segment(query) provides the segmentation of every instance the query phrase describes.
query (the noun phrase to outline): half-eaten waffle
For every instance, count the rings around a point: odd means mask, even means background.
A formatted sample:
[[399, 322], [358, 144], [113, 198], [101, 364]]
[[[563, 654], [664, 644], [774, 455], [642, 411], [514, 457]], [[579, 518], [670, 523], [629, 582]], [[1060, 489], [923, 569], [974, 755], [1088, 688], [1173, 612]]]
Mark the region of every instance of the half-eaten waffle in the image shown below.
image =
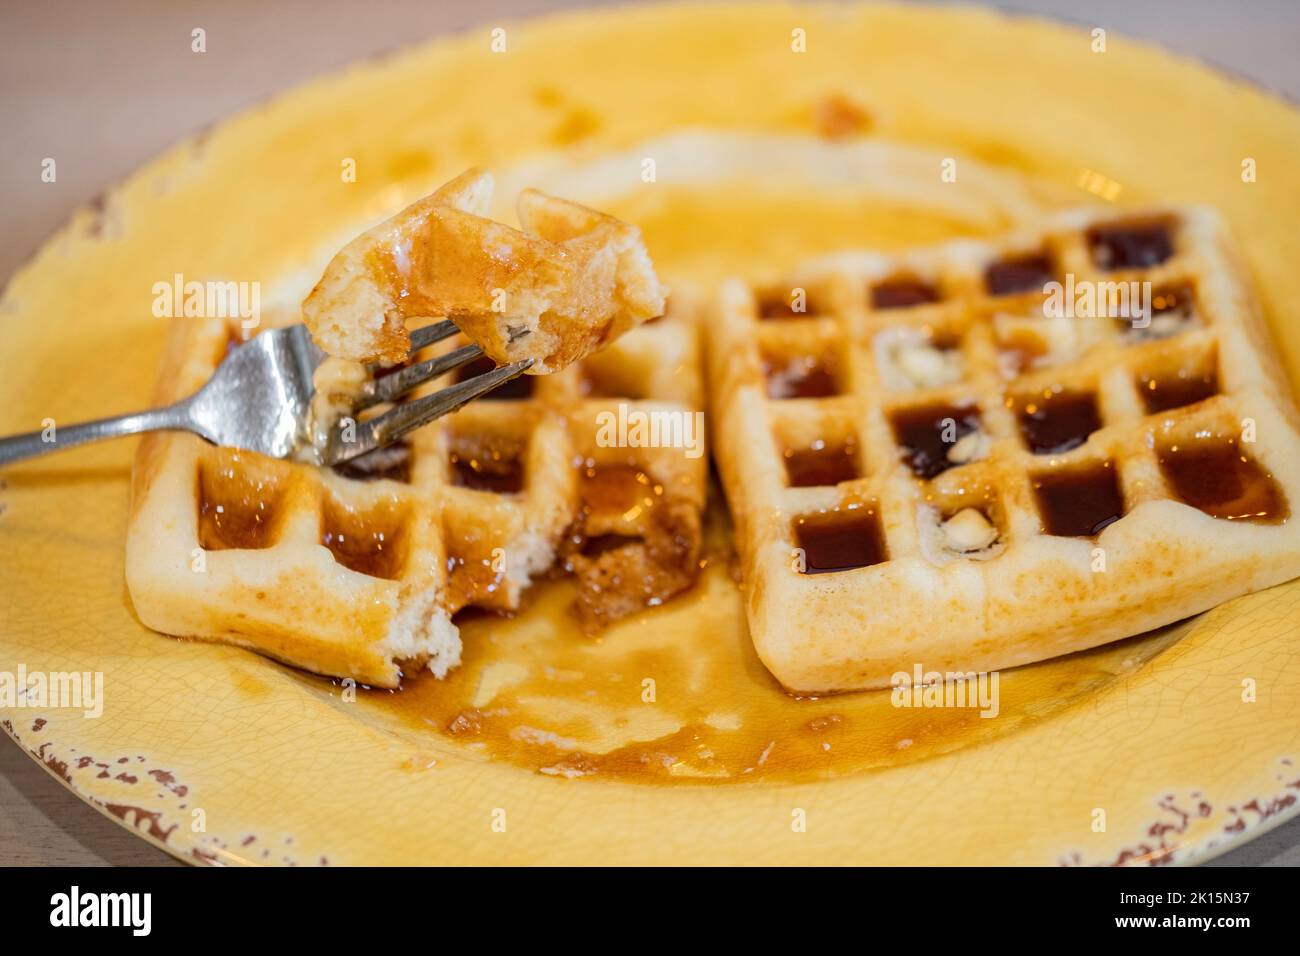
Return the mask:
[[1291, 511], [1300, 496], [1300, 439], [1294, 407], [1245, 272], [1217, 215], [1203, 209], [1165, 209], [1136, 213], [1088, 210], [1059, 215], [1036, 229], [990, 241], [962, 241], [897, 254], [845, 253], [813, 262], [777, 284], [724, 284], [708, 322], [708, 363], [715, 451], [738, 530], [750, 630], [760, 658], [783, 684], [800, 692], [888, 686], [899, 672], [971, 673], [1015, 666], [1134, 635], [1300, 575], [1300, 528]]
[[[677, 296], [665, 315], [554, 375], [522, 377], [408, 436], [406, 441], [331, 470], [213, 446], [187, 434], [159, 433], [145, 437], [135, 465], [126, 557], [127, 582], [138, 615], [147, 626], [165, 633], [241, 645], [311, 671], [390, 688], [421, 665], [442, 676], [460, 660], [461, 644], [453, 614], [470, 607], [507, 612], [519, 607], [528, 583], [557, 563], [579, 579], [576, 613], [592, 628], [672, 597], [695, 579], [708, 459], [678, 447], [629, 443], [609, 422], [655, 412], [694, 417], [704, 406], [696, 317], [686, 297]], [[240, 336], [238, 326], [221, 320], [176, 319], [171, 331], [155, 400], [168, 403], [197, 390]], [[485, 369], [468, 365], [457, 373], [466, 378]]]

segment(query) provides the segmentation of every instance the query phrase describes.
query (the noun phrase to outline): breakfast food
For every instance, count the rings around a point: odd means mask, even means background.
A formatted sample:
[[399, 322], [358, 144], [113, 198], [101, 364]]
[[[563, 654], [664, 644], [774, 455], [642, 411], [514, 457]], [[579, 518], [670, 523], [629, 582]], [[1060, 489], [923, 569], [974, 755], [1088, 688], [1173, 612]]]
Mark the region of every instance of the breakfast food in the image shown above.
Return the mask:
[[[143, 624], [161, 632], [240, 645], [314, 672], [390, 688], [422, 665], [441, 677], [460, 660], [461, 643], [452, 615], [463, 609], [516, 610], [530, 581], [559, 561], [578, 577], [577, 614], [593, 627], [670, 598], [693, 580], [708, 458], [688, 456], [681, 447], [646, 447], [607, 433], [610, 417], [664, 413], [692, 415], [702, 407], [701, 371], [694, 313], [686, 297], [676, 297], [666, 316], [553, 376], [518, 378], [457, 412], [411, 433], [405, 441], [330, 470], [209, 445], [186, 433], [154, 433], [144, 438], [135, 463], [125, 569], [132, 601]], [[156, 399], [161, 405], [197, 390], [241, 335], [237, 322], [177, 318], [171, 330]], [[462, 378], [483, 371], [470, 365], [459, 372]]]
[[[473, 170], [350, 243], [331, 262], [301, 311], [329, 357], [316, 369], [312, 428], [327, 428], [370, 377], [361, 361], [397, 364], [464, 346], [464, 339], [443, 340], [420, 356], [410, 356], [407, 321], [449, 315], [487, 354], [455, 374], [461, 382], [498, 364], [531, 357], [533, 372], [559, 373], [511, 381], [460, 411], [408, 435], [404, 441], [330, 469], [211, 446], [187, 434], [146, 436], [136, 463], [127, 546], [127, 580], [137, 612], [145, 624], [162, 632], [239, 644], [312, 671], [391, 688], [414, 666], [442, 676], [460, 660], [461, 644], [452, 616], [467, 607], [514, 611], [530, 581], [559, 562], [579, 581], [575, 612], [591, 631], [688, 588], [697, 571], [707, 460], [682, 448], [625, 439], [609, 422], [658, 415], [702, 417], [702, 384], [696, 323], [685, 295], [662, 321], [620, 336], [664, 310], [664, 295], [635, 228], [576, 204], [528, 191], [519, 198], [520, 219], [533, 236], [483, 218], [492, 179]], [[183, 319], [172, 327], [157, 402], [176, 401], [200, 387], [243, 333], [226, 320]], [[448, 383], [435, 380], [409, 396], [418, 398]], [[293, 322], [283, 313], [263, 325]]]
[[1300, 574], [1300, 530], [1290, 511], [1300, 491], [1300, 438], [1295, 411], [1244, 271], [1216, 214], [1199, 208], [1129, 212], [1085, 210], [1062, 214], [1035, 230], [987, 242], [966, 240], [895, 255], [848, 253], [813, 262], [781, 283], [756, 286], [733, 280], [721, 289], [707, 326], [714, 446], [737, 528], [751, 635], [761, 659], [784, 685], [799, 692], [888, 686], [899, 672], [971, 673], [1015, 666], [1134, 635]]
[[303, 303], [303, 318], [322, 350], [341, 360], [395, 364], [406, 359], [410, 344], [406, 321], [422, 316], [450, 317], [498, 366], [531, 358], [530, 374], [550, 374], [592, 353], [644, 321], [663, 314], [665, 291], [658, 282], [637, 228], [589, 208], [532, 190], [522, 191], [516, 207], [523, 232], [486, 218], [493, 187], [491, 175], [472, 169], [350, 242], [330, 261], [322, 277]]

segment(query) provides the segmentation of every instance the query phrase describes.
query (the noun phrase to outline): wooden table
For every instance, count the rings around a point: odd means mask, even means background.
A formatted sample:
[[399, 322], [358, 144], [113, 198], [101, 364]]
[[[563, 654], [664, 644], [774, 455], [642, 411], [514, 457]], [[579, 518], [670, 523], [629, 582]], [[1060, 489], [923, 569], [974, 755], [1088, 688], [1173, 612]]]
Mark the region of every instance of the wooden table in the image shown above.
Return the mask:
[[[0, 192], [5, 202], [5, 229], [0, 234], [0, 276], [8, 276], [76, 208], [179, 139], [280, 90], [352, 62], [441, 33], [578, 4], [537, 0], [477, 0], [455, 3], [420, 0], [281, 0], [274, 4], [235, 0], [177, 3], [173, 0], [47, 1], [0, 4], [0, 126], [6, 145], [0, 156]], [[1300, 99], [1300, 16], [1290, 0], [1261, 0], [1232, 4], [1204, 0], [1135, 4], [1127, 0], [1047, 0], [999, 4], [1145, 38], [1223, 66]], [[0, 865], [180, 865], [83, 803], [10, 742], [0, 742]], [[1230, 864], [1300, 865], [1300, 820], [1295, 820], [1220, 859]], [[57, 183], [40, 182], [41, 160], [53, 156], [59, 165]], [[191, 30], [206, 30], [208, 52], [200, 56], [190, 52]]]

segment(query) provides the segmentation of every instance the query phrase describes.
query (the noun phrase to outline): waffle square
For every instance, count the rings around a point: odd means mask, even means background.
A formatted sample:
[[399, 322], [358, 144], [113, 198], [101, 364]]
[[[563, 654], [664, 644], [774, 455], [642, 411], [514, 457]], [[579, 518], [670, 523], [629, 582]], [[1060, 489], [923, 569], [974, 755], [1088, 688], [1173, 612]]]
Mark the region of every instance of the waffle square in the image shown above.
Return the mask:
[[[600, 624], [668, 598], [694, 580], [694, 572], [653, 548], [657, 530], [671, 515], [674, 529], [686, 522], [686, 557], [696, 548], [707, 481], [707, 458], [688, 459], [679, 447], [614, 447], [600, 440], [600, 412], [655, 409], [692, 413], [703, 409], [702, 371], [695, 308], [679, 295], [663, 318], [635, 329], [605, 349], [552, 376], [525, 376], [408, 436], [405, 442], [330, 470], [212, 446], [188, 434], [158, 433], [144, 437], [134, 468], [126, 556], [127, 586], [143, 623], [163, 633], [241, 645], [307, 670], [389, 688], [421, 665], [441, 676], [460, 661], [461, 644], [453, 615], [468, 607], [507, 612], [519, 608], [529, 583], [560, 561], [580, 578], [576, 611], [584, 621]], [[238, 326], [219, 320], [176, 319], [172, 327], [155, 400], [168, 403], [195, 391], [239, 338]], [[614, 560], [638, 559], [666, 580], [599, 580], [591, 570], [602, 558], [584, 554], [595, 537], [617, 535]], [[435, 349], [464, 344], [452, 338]]]
[[1136, 212], [1075, 210], [996, 241], [960, 241], [890, 256], [857, 251], [822, 258], [776, 284], [725, 283], [708, 321], [708, 365], [715, 453], [737, 527], [751, 634], [761, 659], [782, 683], [797, 692], [886, 687], [899, 671], [981, 672], [1019, 665], [1127, 637], [1300, 575], [1300, 532], [1290, 504], [1300, 498], [1300, 435], [1287, 381], [1271, 355], [1266, 326], [1226, 231], [1212, 210], [1188, 208]]

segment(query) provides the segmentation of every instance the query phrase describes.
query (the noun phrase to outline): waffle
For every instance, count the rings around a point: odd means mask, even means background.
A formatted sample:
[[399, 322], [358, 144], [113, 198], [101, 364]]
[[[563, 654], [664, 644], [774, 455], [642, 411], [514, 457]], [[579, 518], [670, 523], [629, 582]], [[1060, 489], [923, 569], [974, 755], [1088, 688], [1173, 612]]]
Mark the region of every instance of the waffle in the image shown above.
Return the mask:
[[[665, 316], [554, 376], [518, 378], [454, 414], [410, 434], [404, 444], [384, 449], [333, 470], [212, 446], [188, 434], [161, 433], [145, 436], [135, 464], [126, 553], [127, 582], [141, 622], [163, 633], [240, 645], [314, 672], [390, 688], [422, 665], [440, 677], [460, 661], [461, 643], [452, 616], [465, 608], [514, 611], [534, 577], [559, 562], [579, 578], [576, 613], [592, 627], [667, 599], [692, 581], [708, 461], [671, 447], [609, 447], [601, 439], [600, 412], [702, 409], [702, 374], [694, 309], [678, 296]], [[171, 329], [156, 398], [161, 405], [189, 394], [206, 381], [241, 332], [222, 320], [177, 319]], [[294, 319], [263, 315], [266, 326]], [[665, 547], [665, 528], [677, 548]]]
[[[995, 241], [964, 241], [889, 256], [859, 251], [824, 257], [776, 283], [729, 281], [720, 289], [708, 324], [708, 363], [715, 452], [738, 531], [750, 628], [760, 659], [786, 687], [805, 692], [888, 686], [900, 672], [968, 674], [1024, 664], [1131, 636], [1300, 575], [1300, 530], [1289, 509], [1300, 496], [1300, 447], [1295, 410], [1242, 265], [1215, 213], [1197, 208], [1139, 212], [1073, 211]], [[1101, 283], [1150, 282], [1149, 308], [1129, 307]], [[1072, 301], [1076, 317], [1057, 314]]]
[[449, 316], [498, 366], [532, 358], [531, 374], [550, 374], [586, 356], [640, 323], [663, 312], [664, 296], [636, 227], [580, 205], [529, 189], [521, 193], [516, 207], [524, 232], [487, 219], [494, 181], [489, 174], [472, 169], [348, 243], [332, 260], [303, 304], [303, 317], [320, 347], [333, 357], [358, 362], [401, 363], [410, 349], [407, 321], [419, 316]]

